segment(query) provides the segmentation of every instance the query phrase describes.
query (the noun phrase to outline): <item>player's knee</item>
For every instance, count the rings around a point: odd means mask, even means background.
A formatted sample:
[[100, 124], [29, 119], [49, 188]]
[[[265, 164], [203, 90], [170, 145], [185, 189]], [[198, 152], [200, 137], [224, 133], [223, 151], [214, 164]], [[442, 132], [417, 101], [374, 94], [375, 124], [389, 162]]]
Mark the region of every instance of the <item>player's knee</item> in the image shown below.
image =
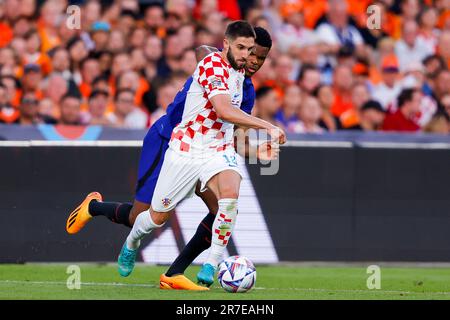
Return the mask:
[[170, 215], [170, 213], [168, 212], [153, 212], [152, 210], [151, 215], [151, 217], [154, 223], [161, 226], [169, 219]]
[[239, 189], [231, 185], [228, 186], [221, 186], [221, 187], [219, 191], [219, 196], [221, 199], [226, 198], [233, 199], [237, 199], [239, 196]]

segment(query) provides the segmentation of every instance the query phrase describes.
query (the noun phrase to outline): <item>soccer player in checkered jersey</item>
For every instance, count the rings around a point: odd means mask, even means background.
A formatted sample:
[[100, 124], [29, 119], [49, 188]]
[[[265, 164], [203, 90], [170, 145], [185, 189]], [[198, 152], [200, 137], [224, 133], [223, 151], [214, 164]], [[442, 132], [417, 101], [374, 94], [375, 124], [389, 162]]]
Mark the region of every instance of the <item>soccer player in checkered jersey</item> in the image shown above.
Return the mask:
[[215, 52], [208, 55], [197, 66], [187, 97], [181, 123], [174, 128], [152, 199], [150, 210], [139, 214], [123, 246], [118, 259], [120, 273], [126, 275], [132, 271], [138, 247], [142, 238], [153, 230], [161, 227], [167, 220], [178, 203], [195, 192], [197, 181], [201, 182], [201, 191], [207, 188], [213, 192], [218, 200], [219, 207], [213, 226], [210, 253], [198, 276], [199, 280], [212, 278], [218, 265], [221, 260], [235, 223], [238, 210], [238, 197], [241, 177], [236, 160], [236, 152], [234, 148], [234, 126], [267, 130], [275, 141], [281, 144], [285, 143], [285, 134], [281, 129], [265, 121], [247, 114], [240, 109], [246, 60], [254, 47], [255, 31], [246, 21], [237, 21], [229, 24], [225, 33], [224, 48], [221, 53]]
[[[177, 123], [181, 122], [182, 115], [184, 110], [188, 90], [194, 78], [190, 77], [182, 89], [168, 108], [167, 114], [155, 123], [149, 131], [144, 140], [139, 167], [138, 181], [134, 203], [106, 202], [102, 201], [102, 196], [97, 192], [90, 193], [78, 207], [69, 215], [66, 228], [70, 234], [78, 233], [93, 217], [106, 216], [110, 221], [121, 224], [131, 228], [138, 214], [149, 209], [155, 187], [160, 171], [172, 130]], [[162, 289], [175, 289], [202, 290], [207, 288], [197, 286], [184, 276], [183, 273], [196, 257], [209, 247], [211, 243], [211, 231], [218, 205], [216, 196], [209, 190], [200, 193], [198, 187], [196, 192], [208, 207], [209, 212], [201, 222], [195, 234], [165, 274], [161, 275], [160, 283]], [[272, 43], [269, 33], [261, 27], [256, 27], [255, 32], [257, 36], [255, 48], [248, 58], [245, 68], [246, 77], [244, 83], [243, 101], [240, 109], [250, 114], [254, 104], [254, 89], [250, 78], [261, 68], [270, 50]], [[270, 160], [276, 158], [278, 152], [274, 149], [270, 150], [264, 148], [268, 145], [263, 143], [262, 147], [255, 149], [238, 150], [241, 155], [246, 156], [252, 155], [264, 160]], [[197, 49], [197, 60], [199, 61], [208, 54], [218, 49], [209, 47], [203, 46]], [[212, 284], [213, 278], [203, 282], [208, 285]]]

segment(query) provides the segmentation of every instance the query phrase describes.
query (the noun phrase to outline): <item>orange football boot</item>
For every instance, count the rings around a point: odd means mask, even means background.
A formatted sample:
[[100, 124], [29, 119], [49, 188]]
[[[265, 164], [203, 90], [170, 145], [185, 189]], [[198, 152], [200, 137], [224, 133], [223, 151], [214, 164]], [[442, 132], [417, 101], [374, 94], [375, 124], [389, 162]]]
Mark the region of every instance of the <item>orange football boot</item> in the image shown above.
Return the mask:
[[92, 217], [89, 212], [89, 203], [93, 200], [102, 201], [102, 195], [97, 192], [93, 192], [88, 194], [82, 203], [73, 211], [72, 211], [67, 220], [66, 225], [66, 229], [69, 234], [75, 234], [79, 232], [86, 224], [88, 222], [92, 219]]
[[173, 290], [182, 290], [203, 291], [207, 291], [210, 289], [209, 288], [197, 285], [182, 274], [169, 277], [164, 274], [163, 273], [160, 277], [160, 289]]

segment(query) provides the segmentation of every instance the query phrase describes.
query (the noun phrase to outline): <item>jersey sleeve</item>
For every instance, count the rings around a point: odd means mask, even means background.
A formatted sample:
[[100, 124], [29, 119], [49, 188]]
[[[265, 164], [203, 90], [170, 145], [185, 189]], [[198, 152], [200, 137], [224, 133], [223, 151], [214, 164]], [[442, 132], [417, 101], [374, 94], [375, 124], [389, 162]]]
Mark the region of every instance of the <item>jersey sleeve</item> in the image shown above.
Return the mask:
[[255, 92], [254, 87], [251, 81], [246, 79], [244, 83], [243, 92], [243, 99], [241, 105], [241, 110], [247, 113], [247, 114], [251, 114], [255, 101]]
[[211, 54], [202, 60], [199, 64], [198, 82], [204, 89], [209, 99], [219, 94], [229, 94], [229, 89], [227, 83], [228, 77], [229, 79], [229, 74], [226, 67], [223, 63], [220, 55], [215, 54]]

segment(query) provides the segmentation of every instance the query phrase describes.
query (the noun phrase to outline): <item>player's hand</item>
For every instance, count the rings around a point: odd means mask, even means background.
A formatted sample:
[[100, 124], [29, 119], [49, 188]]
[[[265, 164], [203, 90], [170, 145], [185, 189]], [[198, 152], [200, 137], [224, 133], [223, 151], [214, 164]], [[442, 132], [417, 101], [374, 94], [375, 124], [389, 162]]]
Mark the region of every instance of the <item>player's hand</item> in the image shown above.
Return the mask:
[[257, 152], [257, 156], [259, 160], [266, 161], [270, 161], [278, 159], [278, 157], [280, 150], [279, 145], [271, 142], [265, 142], [258, 146]]
[[270, 134], [273, 142], [281, 144], [281, 145], [286, 143], [286, 135], [284, 131], [281, 128], [274, 126], [274, 128], [270, 130]]

